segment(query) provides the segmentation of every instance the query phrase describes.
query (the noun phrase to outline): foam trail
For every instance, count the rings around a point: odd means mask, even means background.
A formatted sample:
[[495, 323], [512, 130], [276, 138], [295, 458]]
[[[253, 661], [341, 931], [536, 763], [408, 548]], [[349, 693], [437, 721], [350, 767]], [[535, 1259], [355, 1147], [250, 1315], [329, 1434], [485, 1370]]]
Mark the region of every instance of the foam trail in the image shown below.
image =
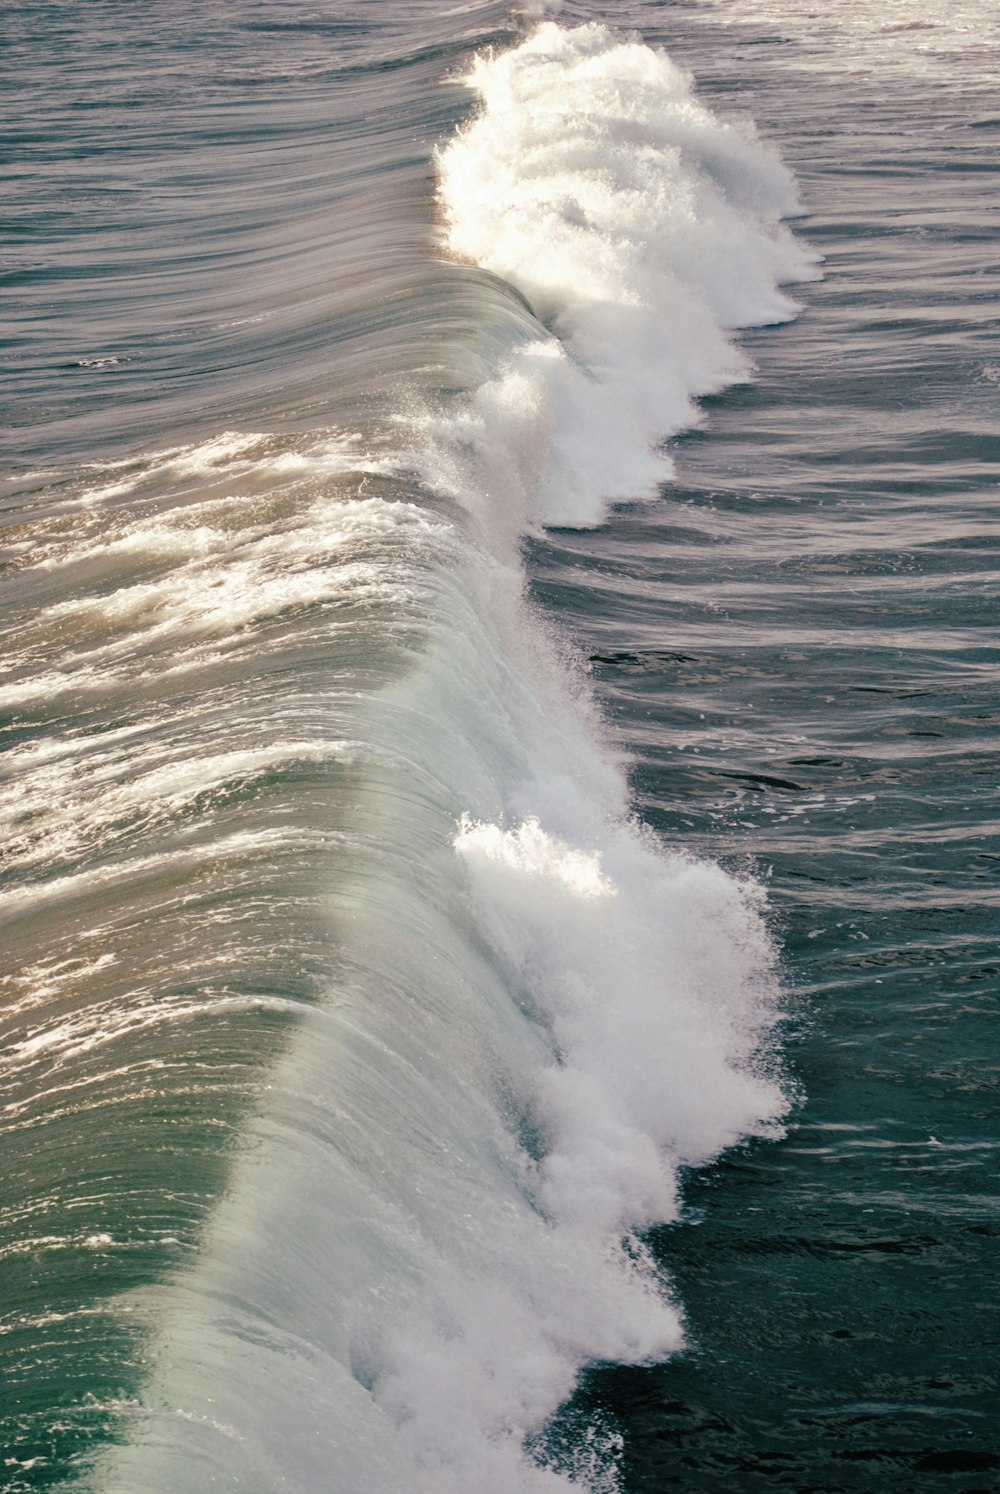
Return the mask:
[[200, 1494], [207, 1482], [313, 1494], [552, 1494], [616, 1489], [614, 1428], [590, 1427], [568, 1441], [548, 1433], [587, 1363], [662, 1361], [683, 1343], [682, 1313], [642, 1243], [642, 1231], [678, 1216], [678, 1174], [747, 1136], [775, 1134], [788, 1101], [773, 1054], [779, 995], [758, 888], [664, 848], [630, 817], [626, 782], [588, 698], [525, 600], [517, 540], [538, 523], [596, 524], [614, 499], [649, 495], [670, 468], [655, 443], [697, 417], [692, 399], [748, 372], [727, 330], [793, 314], [780, 282], [811, 274], [811, 259], [778, 223], [796, 204], [789, 175], [748, 129], [718, 123], [693, 97], [689, 79], [661, 54], [595, 25], [568, 31], [548, 22], [511, 53], [479, 60], [470, 76], [484, 110], [440, 155], [450, 246], [518, 286], [553, 331], [530, 318], [477, 392], [402, 422], [409, 450], [399, 457], [437, 497], [458, 497], [451, 522], [424, 527], [394, 507], [389, 585], [426, 606], [420, 646], [404, 679], [359, 702], [349, 748], [366, 773], [353, 840], [365, 852], [331, 902], [344, 977], [324, 1008], [307, 1014], [280, 1065], [196, 1266], [156, 1315], [156, 1368], [126, 1444], [100, 1461], [93, 1482], [102, 1494]]
[[780, 223], [799, 209], [793, 178], [748, 123], [719, 122], [694, 96], [690, 76], [660, 52], [594, 23], [571, 30], [547, 21], [518, 49], [477, 60], [466, 81], [481, 100], [481, 112], [440, 154], [441, 200], [451, 250], [506, 279], [523, 293], [554, 336], [527, 341], [465, 409], [445, 422], [444, 445], [458, 441], [478, 454], [475, 473], [454, 485], [484, 489], [489, 506], [504, 505], [518, 531], [538, 523], [585, 527], [601, 522], [611, 501], [650, 497], [672, 470], [660, 444], [699, 419], [694, 399], [748, 376], [751, 363], [728, 335], [732, 329], [788, 319], [797, 309], [780, 285], [813, 277], [816, 260]]

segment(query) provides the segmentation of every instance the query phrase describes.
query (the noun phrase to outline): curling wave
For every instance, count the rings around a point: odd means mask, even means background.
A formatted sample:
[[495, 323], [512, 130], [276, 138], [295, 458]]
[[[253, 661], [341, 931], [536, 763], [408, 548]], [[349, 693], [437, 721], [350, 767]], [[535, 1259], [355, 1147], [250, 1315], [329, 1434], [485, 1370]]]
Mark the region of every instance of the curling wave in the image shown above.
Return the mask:
[[[678, 1169], [704, 1163], [745, 1136], [774, 1134], [788, 1103], [773, 1040], [781, 1005], [759, 888], [664, 848], [630, 816], [625, 778], [586, 691], [525, 599], [516, 541], [537, 524], [596, 524], [614, 500], [651, 496], [671, 469], [658, 444], [698, 416], [692, 399], [748, 373], [729, 330], [794, 313], [779, 283], [811, 275], [813, 261], [778, 222], [797, 207], [790, 176], [750, 129], [715, 121], [665, 55], [595, 25], [572, 30], [547, 22], [513, 52], [479, 59], [469, 77], [483, 108], [439, 155], [449, 248], [509, 281], [533, 307], [478, 390], [401, 420], [400, 451], [357, 462], [359, 483], [375, 470], [400, 496], [374, 513], [338, 497], [366, 527], [365, 573], [422, 610], [406, 674], [358, 703], [350, 735], [352, 762], [364, 761], [350, 871], [329, 901], [343, 974], [323, 1006], [305, 1014], [272, 1082], [196, 1265], [166, 1296], [133, 1296], [130, 1310], [153, 1314], [155, 1367], [125, 1444], [98, 1461], [93, 1480], [103, 1494], [143, 1489], [195, 1494], [207, 1485], [360, 1494], [505, 1494], [617, 1488], [614, 1428], [582, 1427], [569, 1439], [548, 1432], [589, 1361], [655, 1362], [682, 1345], [682, 1317], [641, 1233], [678, 1215]], [[433, 523], [404, 522], [427, 505]]]

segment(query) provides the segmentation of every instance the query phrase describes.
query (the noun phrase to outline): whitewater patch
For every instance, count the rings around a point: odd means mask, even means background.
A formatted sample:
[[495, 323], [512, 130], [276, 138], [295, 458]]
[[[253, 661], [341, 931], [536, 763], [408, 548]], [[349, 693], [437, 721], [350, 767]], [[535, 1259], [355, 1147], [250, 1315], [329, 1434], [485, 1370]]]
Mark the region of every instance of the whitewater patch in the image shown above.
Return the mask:
[[781, 1091], [753, 1065], [773, 1019], [773, 955], [760, 914], [760, 892], [753, 883], [739, 883], [716, 867], [667, 854], [635, 825], [612, 825], [604, 832], [600, 849], [575, 849], [532, 819], [511, 829], [464, 819], [454, 841], [483, 903], [483, 923], [512, 973], [512, 981], [533, 994], [534, 1010], [553, 1038], [555, 1061], [539, 1074], [536, 1100], [529, 1102], [546, 1149], [538, 1168], [538, 1201], [548, 1219], [591, 1233], [595, 1244], [677, 1217], [677, 1167], [703, 1163], [782, 1111]]
[[782, 220], [801, 211], [793, 177], [749, 123], [720, 121], [695, 96], [691, 76], [661, 52], [595, 23], [570, 30], [548, 21], [511, 52], [478, 57], [465, 81], [480, 103], [477, 115], [439, 152], [440, 200], [449, 250], [505, 279], [525, 296], [547, 331], [518, 347], [464, 408], [428, 423], [440, 451], [439, 472], [496, 526], [500, 514], [515, 533], [541, 524], [583, 527], [599, 524], [613, 501], [652, 498], [673, 469], [662, 443], [700, 419], [695, 400], [750, 375], [751, 362], [730, 336], [734, 329], [786, 320], [798, 309], [781, 286], [815, 277], [817, 256], [792, 237]]

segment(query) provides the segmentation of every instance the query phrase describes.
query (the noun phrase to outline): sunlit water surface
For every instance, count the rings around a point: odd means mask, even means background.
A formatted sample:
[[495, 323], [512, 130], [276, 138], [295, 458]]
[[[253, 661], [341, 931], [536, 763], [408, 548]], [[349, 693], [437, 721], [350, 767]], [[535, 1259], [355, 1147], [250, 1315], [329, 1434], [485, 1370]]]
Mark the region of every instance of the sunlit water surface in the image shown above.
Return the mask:
[[[806, 211], [795, 232], [824, 257], [822, 282], [787, 244], [769, 266], [748, 216], [700, 244], [704, 279], [738, 326], [743, 353], [689, 354], [649, 258], [599, 260], [649, 299], [650, 346], [619, 310], [588, 321], [572, 213], [560, 279], [530, 237], [449, 254], [432, 153], [477, 104], [462, 78], [476, 49], [517, 47], [534, 24], [490, 6], [252, 4], [226, 16], [174, 0], [149, 12], [103, 3], [15, 5], [7, 39], [13, 178], [3, 279], [9, 309], [5, 613], [13, 667], [5, 677], [4, 1180], [0, 1229], [5, 1487], [331, 1489], [343, 1494], [581, 1486], [599, 1490], [987, 1490], [995, 1484], [997, 1152], [997, 521], [996, 22], [988, 8], [730, 3], [563, 7], [560, 26], [613, 21], [692, 70], [716, 119], [752, 117], [795, 174]], [[637, 407], [669, 441], [675, 472], [654, 501], [605, 509], [645, 480], [626, 440]], [[520, 130], [469, 137], [477, 174], [549, 146], [527, 84]], [[593, 353], [606, 395], [603, 415], [569, 367], [529, 352], [541, 331], [524, 296], [584, 366]], [[779, 210], [783, 184], [752, 148], [732, 174]], [[570, 119], [602, 107], [560, 41]], [[563, 439], [544, 491], [534, 469], [540, 407]], [[699, 118], [689, 146], [724, 161], [733, 143]], [[586, 483], [608, 450], [623, 469], [620, 491]], [[531, 608], [518, 597], [517, 531], [526, 529]], [[474, 242], [499, 198], [450, 223]], [[614, 137], [616, 170], [638, 172], [626, 135]], [[674, 229], [634, 216], [629, 244]], [[797, 278], [795, 321], [772, 280]], [[589, 65], [617, 87], [607, 42]], [[683, 402], [714, 387], [693, 430]], [[675, 851], [727, 869], [692, 872]], [[782, 1070], [770, 1031], [784, 1011]]]

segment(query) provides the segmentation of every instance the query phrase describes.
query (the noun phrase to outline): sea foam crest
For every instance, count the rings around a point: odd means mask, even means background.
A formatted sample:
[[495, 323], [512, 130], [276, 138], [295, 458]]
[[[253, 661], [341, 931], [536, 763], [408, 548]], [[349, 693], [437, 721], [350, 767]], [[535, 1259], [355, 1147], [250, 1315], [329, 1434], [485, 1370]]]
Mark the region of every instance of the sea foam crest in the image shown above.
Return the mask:
[[600, 522], [612, 501], [651, 497], [672, 469], [661, 442], [699, 419], [693, 400], [748, 376], [751, 363], [729, 335], [732, 329], [787, 320], [797, 309], [780, 285], [813, 277], [816, 259], [780, 222], [800, 210], [792, 176], [748, 122], [721, 122], [694, 97], [690, 75], [659, 51], [594, 23], [570, 30], [547, 21], [513, 51], [478, 58], [466, 80], [481, 99], [481, 112], [440, 152], [440, 194], [450, 250], [494, 272], [522, 292], [551, 334], [520, 346], [463, 411], [444, 422], [477, 459], [453, 485], [485, 494], [489, 508], [503, 507], [515, 529], [540, 523], [584, 527]]
[[[772, 955], [753, 883], [739, 883], [715, 866], [668, 855], [629, 822], [605, 828], [599, 849], [584, 853], [543, 828], [534, 817], [511, 829], [463, 819], [455, 843], [485, 908], [483, 920], [495, 947], [534, 1003], [535, 1015], [551, 1035], [555, 1058], [537, 1071], [527, 1102], [545, 1144], [535, 1179], [535, 1200], [555, 1229], [569, 1229], [577, 1246], [586, 1238], [595, 1258], [608, 1255], [615, 1238], [676, 1217], [678, 1165], [702, 1164], [749, 1133], [767, 1129], [784, 1108], [781, 1090], [754, 1064], [774, 1017]], [[668, 1337], [643, 1351], [665, 1354], [673, 1347]]]

